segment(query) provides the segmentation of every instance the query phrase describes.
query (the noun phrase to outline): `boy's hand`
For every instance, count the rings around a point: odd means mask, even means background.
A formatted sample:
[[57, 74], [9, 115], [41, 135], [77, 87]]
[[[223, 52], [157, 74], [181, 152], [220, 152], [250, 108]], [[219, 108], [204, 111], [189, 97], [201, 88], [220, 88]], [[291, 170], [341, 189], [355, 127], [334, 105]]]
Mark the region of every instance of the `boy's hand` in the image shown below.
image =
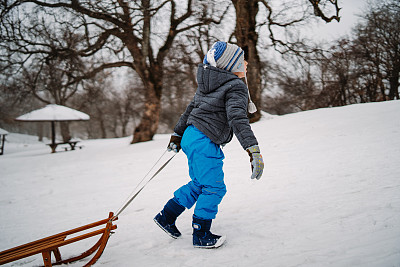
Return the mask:
[[175, 151], [173, 152], [178, 153], [181, 148], [181, 145], [180, 145], [182, 137], [179, 135], [175, 133], [173, 134], [172, 134], [170, 139], [169, 144], [167, 147], [167, 149], [170, 153], [170, 151]]
[[251, 179], [257, 178], [255, 179], [259, 180], [261, 178], [263, 171], [264, 167], [264, 163], [262, 157], [261, 153], [260, 155], [260, 150], [258, 145], [254, 145], [246, 149], [250, 157], [250, 159], [252, 171]]

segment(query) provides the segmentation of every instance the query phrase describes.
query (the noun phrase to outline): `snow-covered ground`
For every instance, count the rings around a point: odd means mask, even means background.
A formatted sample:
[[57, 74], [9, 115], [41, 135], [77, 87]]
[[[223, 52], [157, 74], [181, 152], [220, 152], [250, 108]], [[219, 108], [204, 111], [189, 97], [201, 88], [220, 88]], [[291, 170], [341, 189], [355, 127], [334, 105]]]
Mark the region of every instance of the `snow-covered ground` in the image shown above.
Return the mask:
[[[220, 211], [212, 227], [213, 232], [227, 235], [226, 244], [217, 250], [193, 249], [191, 242], [191, 222], [192, 210], [186, 211], [176, 222], [183, 235], [180, 239], [172, 240], [153, 223], [152, 219], [179, 186], [188, 182], [186, 157], [181, 151], [160, 174], [149, 184], [120, 216], [116, 232], [111, 238], [97, 266], [304, 266], [350, 266], [399, 267], [400, 261], [400, 100], [382, 103], [363, 104], [304, 112], [282, 116], [271, 116], [251, 126], [258, 138], [266, 166], [263, 177], [258, 181], [250, 180], [250, 167], [248, 155], [242, 149], [236, 139], [225, 147], [225, 176], [228, 192], [220, 206]], [[40, 238], [105, 218], [109, 212], [118, 210], [135, 187], [165, 150], [169, 135], [157, 135], [152, 142], [129, 145], [130, 138], [81, 141], [84, 149], [50, 154], [50, 148], [28, 136], [9, 134], [4, 156], [0, 156], [0, 251]], [[61, 254], [66, 257], [80, 253], [92, 245], [93, 239], [62, 247]], [[41, 255], [36, 255], [6, 266], [33, 266], [42, 264]], [[70, 266], [82, 266], [86, 261], [81, 261]], [[172, 154], [166, 153], [163, 162]]]

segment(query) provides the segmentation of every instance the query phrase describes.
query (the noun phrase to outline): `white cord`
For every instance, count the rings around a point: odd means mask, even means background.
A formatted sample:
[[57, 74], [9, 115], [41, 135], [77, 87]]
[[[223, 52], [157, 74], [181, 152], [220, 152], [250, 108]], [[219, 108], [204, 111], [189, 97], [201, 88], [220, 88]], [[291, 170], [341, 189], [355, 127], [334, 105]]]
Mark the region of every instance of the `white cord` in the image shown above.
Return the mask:
[[249, 90], [247, 78], [246, 72], [244, 72], [245, 74], [245, 79], [246, 85], [248, 89], [249, 103], [248, 108], [248, 112], [251, 113], [251, 114], [256, 112], [257, 110], [257, 108], [253, 102], [252, 102]]

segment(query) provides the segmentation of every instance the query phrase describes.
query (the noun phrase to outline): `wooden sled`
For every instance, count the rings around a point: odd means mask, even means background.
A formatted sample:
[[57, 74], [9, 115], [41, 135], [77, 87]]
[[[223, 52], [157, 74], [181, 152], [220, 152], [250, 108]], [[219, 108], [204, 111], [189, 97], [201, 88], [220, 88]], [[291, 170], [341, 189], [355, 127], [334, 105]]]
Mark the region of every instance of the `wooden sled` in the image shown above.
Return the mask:
[[[111, 211], [108, 218], [106, 219], [89, 224], [67, 231], [51, 236], [29, 243], [13, 248], [0, 252], [0, 265], [41, 253], [43, 258], [44, 266], [46, 267], [54, 265], [65, 264], [80, 260], [96, 252], [92, 259], [84, 266], [90, 266], [96, 263], [102, 254], [106, 246], [108, 240], [112, 232], [110, 232], [118, 227], [112, 224], [115, 219]], [[59, 252], [59, 247], [63, 246], [85, 239], [92, 237], [98, 235], [102, 235], [94, 246], [80, 255], [68, 259], [62, 260], [60, 250]], [[88, 231], [85, 233], [81, 233], [80, 235], [69, 238], [67, 238], [69, 235], [76, 234], [83, 231]], [[54, 254], [56, 261], [52, 263], [51, 260], [51, 251]], [[93, 229], [102, 225], [105, 225], [105, 227], [97, 230]]]

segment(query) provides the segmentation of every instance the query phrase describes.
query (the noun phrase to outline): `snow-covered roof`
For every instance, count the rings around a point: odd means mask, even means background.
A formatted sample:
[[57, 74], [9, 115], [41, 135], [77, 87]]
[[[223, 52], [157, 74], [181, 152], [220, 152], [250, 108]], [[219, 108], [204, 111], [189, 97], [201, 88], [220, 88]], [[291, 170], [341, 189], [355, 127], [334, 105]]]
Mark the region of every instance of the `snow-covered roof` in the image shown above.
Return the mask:
[[3, 134], [7, 134], [9, 133], [5, 130], [1, 128], [0, 129], [0, 134], [5, 135]]
[[54, 104], [50, 104], [45, 107], [28, 113], [20, 116], [15, 120], [22, 121], [61, 121], [82, 120], [89, 120], [90, 116], [85, 113], [63, 106]]

